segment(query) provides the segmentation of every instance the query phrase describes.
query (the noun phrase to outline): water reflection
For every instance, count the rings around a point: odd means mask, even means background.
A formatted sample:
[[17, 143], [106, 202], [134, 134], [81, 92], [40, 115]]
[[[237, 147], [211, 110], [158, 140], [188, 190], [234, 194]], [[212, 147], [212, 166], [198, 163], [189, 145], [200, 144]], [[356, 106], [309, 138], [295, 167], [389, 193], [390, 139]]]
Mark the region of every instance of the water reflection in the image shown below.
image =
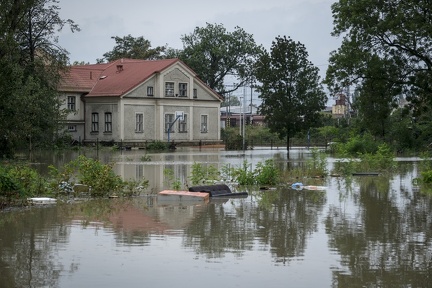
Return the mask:
[[384, 287], [428, 287], [432, 273], [432, 259], [431, 230], [432, 220], [431, 209], [432, 202], [430, 196], [422, 194], [412, 187], [411, 177], [394, 176], [392, 177], [369, 177], [359, 178], [354, 181], [357, 187], [349, 192], [343, 203], [348, 204], [349, 209], [341, 205], [331, 205], [326, 221], [326, 229], [329, 235], [329, 246], [340, 254], [341, 260], [341, 267], [334, 272], [334, 282], [338, 283], [338, 287], [368, 287], [376, 285]]
[[[399, 174], [374, 177], [327, 178], [323, 184], [329, 188], [325, 191], [297, 191], [286, 188], [264, 191], [249, 191], [250, 197], [239, 199], [212, 199], [208, 204], [192, 205], [181, 203], [159, 203], [153, 195], [130, 199], [109, 199], [6, 212], [0, 213], [0, 287], [140, 287], [144, 286], [159, 287], [186, 286], [201, 287], [205, 281], [207, 287], [261, 287], [265, 285], [300, 287], [428, 287], [432, 274], [432, 228], [431, 197], [421, 192], [411, 182], [417, 175], [416, 163], [404, 162]], [[238, 156], [233, 153], [190, 151], [191, 152], [158, 154], [149, 162], [142, 161], [139, 153], [120, 154], [111, 155], [124, 177], [150, 177], [158, 185], [164, 182], [159, 173], [166, 167], [171, 167], [180, 175], [187, 175], [189, 167], [196, 161], [203, 163], [239, 165], [246, 159], [253, 165], [271, 155], [281, 166], [286, 163], [283, 152], [256, 151], [256, 159], [249, 154]], [[309, 154], [301, 153], [296, 162], [301, 163]]]

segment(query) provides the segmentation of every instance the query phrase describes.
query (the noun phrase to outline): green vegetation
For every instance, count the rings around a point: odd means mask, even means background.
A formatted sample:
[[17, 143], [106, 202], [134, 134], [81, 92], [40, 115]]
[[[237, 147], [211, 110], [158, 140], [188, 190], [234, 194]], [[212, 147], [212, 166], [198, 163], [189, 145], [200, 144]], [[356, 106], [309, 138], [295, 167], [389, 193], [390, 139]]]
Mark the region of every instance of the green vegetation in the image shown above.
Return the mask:
[[220, 175], [221, 175], [216, 167], [212, 165], [204, 165], [200, 163], [195, 162], [192, 166], [191, 174], [189, 178], [191, 182], [192, 185], [197, 185], [210, 183], [213, 181], [220, 180]]
[[152, 60], [159, 59], [163, 58], [162, 53], [166, 50], [166, 46], [159, 46], [151, 49], [151, 42], [142, 36], [138, 37], [134, 37], [129, 34], [129, 35], [122, 37], [114, 36], [110, 38], [114, 40], [116, 44], [112, 50], [103, 54], [103, 59], [97, 59], [97, 63], [109, 62], [117, 60], [122, 58], [133, 59], [139, 59]]
[[153, 151], [161, 151], [168, 150], [169, 148], [169, 144], [167, 142], [159, 141], [153, 141], [146, 144], [146, 150]]
[[346, 143], [339, 143], [335, 144], [336, 155], [342, 158], [335, 166], [335, 173], [337, 173], [348, 176], [355, 172], [388, 172], [393, 171], [396, 166], [396, 162], [394, 160], [394, 153], [388, 145], [384, 143], [377, 143], [371, 140], [370, 135], [363, 136], [358, 136], [351, 138], [351, 140]]
[[[205, 27], [196, 27], [192, 33], [181, 37], [184, 49], [180, 51], [177, 56], [196, 72], [207, 85], [223, 96], [225, 96], [252, 81], [253, 77], [253, 67], [258, 57], [262, 50], [262, 47], [256, 44], [253, 35], [249, 34], [237, 25], [232, 32], [228, 31], [222, 24], [213, 24], [207, 23]], [[224, 86], [226, 76], [234, 79], [235, 84], [231, 87]]]
[[50, 166], [50, 172], [49, 177], [42, 177], [35, 169], [23, 164], [5, 164], [0, 167], [0, 208], [5, 206], [26, 204], [27, 198], [43, 196], [56, 197], [68, 196], [75, 192], [73, 186], [78, 183], [89, 187], [87, 193], [89, 197], [104, 197], [115, 195], [125, 197], [136, 196], [145, 191], [149, 184], [148, 180], [144, 179], [137, 181], [133, 180], [125, 181], [113, 172], [113, 164], [103, 164], [96, 160], [81, 155], [76, 159], [66, 164], [60, 169]]
[[170, 187], [174, 190], [179, 190], [183, 188], [183, 183], [179, 180], [181, 179], [176, 178], [173, 170], [171, 169], [166, 168], [163, 172], [164, 176], [164, 184]]
[[419, 167], [420, 177], [413, 179], [413, 181], [415, 185], [419, 185], [421, 187], [421, 191], [423, 191], [430, 194], [432, 193], [432, 157], [431, 153], [422, 153], [421, 157], [423, 161], [419, 162]]
[[51, 189], [56, 192], [58, 185], [64, 182], [72, 184], [79, 183], [91, 187], [89, 193], [91, 197], [105, 197], [114, 194], [124, 196], [129, 196], [139, 194], [140, 190], [147, 188], [148, 184], [147, 179], [140, 182], [132, 181], [123, 181], [120, 176], [116, 175], [112, 169], [114, 164], [102, 164], [100, 161], [80, 155], [78, 158], [68, 163], [60, 169], [50, 166], [51, 184]]
[[52, 146], [59, 142], [58, 139], [63, 139], [63, 135], [58, 135], [59, 121], [65, 116], [65, 112], [59, 109], [57, 86], [61, 74], [67, 64], [67, 51], [58, 45], [57, 33], [64, 27], [69, 27], [72, 32], [79, 31], [78, 26], [70, 19], [65, 20], [60, 18], [57, 0], [19, 1], [6, 0], [1, 2], [0, 21], [0, 78], [0, 158], [13, 158], [17, 149]]
[[271, 47], [271, 51], [262, 53], [256, 65], [256, 80], [262, 84], [256, 87], [262, 101], [260, 108], [261, 113], [266, 117], [266, 123], [270, 130], [278, 135], [280, 139], [286, 139], [286, 147], [289, 155], [290, 139], [298, 133], [309, 129], [319, 124], [320, 116], [320, 112], [324, 109], [327, 97], [320, 83], [318, 72], [320, 70], [312, 64], [308, 59], [308, 54], [304, 45], [284, 36], [276, 38]]

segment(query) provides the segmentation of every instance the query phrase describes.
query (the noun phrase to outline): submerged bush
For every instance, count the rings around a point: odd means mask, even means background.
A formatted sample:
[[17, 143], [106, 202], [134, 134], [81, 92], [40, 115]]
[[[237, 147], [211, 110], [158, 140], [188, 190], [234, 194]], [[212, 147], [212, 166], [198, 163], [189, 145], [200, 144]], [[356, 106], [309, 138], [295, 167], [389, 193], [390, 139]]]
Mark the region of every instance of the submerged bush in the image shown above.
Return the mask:
[[348, 175], [354, 172], [365, 171], [372, 171], [377, 172], [392, 171], [396, 167], [396, 163], [394, 160], [394, 154], [390, 147], [386, 144], [381, 144], [380, 146], [379, 144], [375, 153], [358, 153], [357, 158], [351, 157], [347, 158], [342, 161], [338, 161], [335, 167], [335, 171], [343, 175]]
[[211, 165], [208, 165], [204, 166], [204, 165], [200, 163], [194, 162], [192, 166], [190, 178], [189, 176], [190, 181], [191, 179], [191, 184], [194, 185], [204, 184], [207, 182], [215, 181], [220, 179], [220, 174], [218, 170], [215, 166]]
[[368, 133], [361, 135], [356, 135], [352, 137], [345, 143], [339, 143], [335, 144], [335, 149], [337, 154], [344, 157], [356, 157], [356, 156], [368, 153], [371, 154], [375, 154], [378, 150], [380, 143], [376, 141], [372, 135]]
[[121, 192], [127, 183], [122, 180], [120, 176], [116, 175], [113, 170], [113, 164], [103, 164], [98, 160], [93, 159], [80, 155], [78, 158], [68, 163], [60, 170], [50, 165], [51, 175], [54, 179], [51, 187], [55, 190], [62, 181], [69, 182], [75, 182], [86, 185], [91, 187], [90, 192], [91, 196], [95, 197], [106, 196], [113, 192]]
[[157, 151], [168, 150], [169, 146], [170, 145], [166, 142], [158, 141], [154, 141], [146, 144], [146, 149], [152, 151]]
[[255, 185], [276, 185], [279, 181], [280, 172], [275, 165], [273, 159], [267, 159], [264, 163], [258, 162], [254, 170], [250, 169], [251, 164], [250, 164], [245, 160], [240, 168], [231, 168], [231, 173], [232, 180], [236, 182], [240, 185], [246, 185], [244, 186]]
[[274, 185], [278, 184], [279, 180], [280, 172], [275, 165], [273, 159], [267, 159], [264, 164], [261, 162], [258, 163], [254, 171], [254, 173], [256, 180], [256, 184], [261, 185]]
[[6, 165], [0, 167], [0, 208], [12, 205], [21, 205], [27, 202], [26, 201], [27, 197], [39, 196], [45, 194], [49, 191], [46, 186], [46, 180], [39, 175], [36, 170], [25, 165]]
[[317, 149], [312, 149], [312, 158], [306, 162], [306, 166], [307, 174], [306, 176], [323, 176], [327, 174], [327, 156], [324, 152], [320, 151]]

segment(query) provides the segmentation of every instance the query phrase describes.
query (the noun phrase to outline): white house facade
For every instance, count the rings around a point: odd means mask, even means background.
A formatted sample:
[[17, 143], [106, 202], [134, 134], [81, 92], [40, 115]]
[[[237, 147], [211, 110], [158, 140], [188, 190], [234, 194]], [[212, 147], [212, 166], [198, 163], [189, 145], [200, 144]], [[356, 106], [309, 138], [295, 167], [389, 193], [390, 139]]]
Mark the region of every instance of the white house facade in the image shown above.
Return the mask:
[[224, 99], [204, 83], [197, 76], [190, 68], [178, 59], [150, 60], [121, 59], [111, 63], [90, 65], [72, 66], [70, 70], [64, 77], [59, 89], [60, 96], [65, 109], [69, 112], [65, 127], [73, 139], [84, 143], [105, 142], [111, 142], [134, 146], [143, 146], [146, 142], [157, 141], [173, 141], [179, 143], [220, 143], [220, 104]]

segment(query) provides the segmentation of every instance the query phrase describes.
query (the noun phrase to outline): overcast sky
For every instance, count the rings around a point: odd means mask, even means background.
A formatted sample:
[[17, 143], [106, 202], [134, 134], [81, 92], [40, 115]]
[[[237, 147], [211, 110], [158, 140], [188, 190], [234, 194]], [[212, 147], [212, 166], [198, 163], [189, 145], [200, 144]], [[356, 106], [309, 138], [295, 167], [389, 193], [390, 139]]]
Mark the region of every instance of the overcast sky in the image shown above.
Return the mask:
[[182, 49], [181, 35], [191, 34], [196, 27], [205, 27], [206, 23], [221, 24], [230, 32], [234, 31], [234, 27], [238, 26], [242, 28], [248, 33], [253, 35], [256, 42], [269, 49], [273, 40], [278, 36], [287, 36], [304, 44], [309, 54], [309, 60], [320, 69], [322, 78], [326, 70], [330, 51], [338, 49], [341, 40], [331, 36], [332, 26], [331, 4], [337, 0], [218, 0], [214, 1], [200, 0], [168, 0], [162, 1], [130, 0], [60, 0], [60, 16], [64, 19], [71, 19], [82, 28], [80, 32], [71, 33], [66, 27], [59, 36], [60, 45], [68, 51], [71, 63], [75, 61], [82, 61], [95, 63], [97, 58], [102, 58], [104, 53], [112, 50], [115, 44], [112, 36], [122, 37], [130, 34], [134, 37], [142, 36], [151, 42], [152, 47], [167, 45], [173, 48]]

